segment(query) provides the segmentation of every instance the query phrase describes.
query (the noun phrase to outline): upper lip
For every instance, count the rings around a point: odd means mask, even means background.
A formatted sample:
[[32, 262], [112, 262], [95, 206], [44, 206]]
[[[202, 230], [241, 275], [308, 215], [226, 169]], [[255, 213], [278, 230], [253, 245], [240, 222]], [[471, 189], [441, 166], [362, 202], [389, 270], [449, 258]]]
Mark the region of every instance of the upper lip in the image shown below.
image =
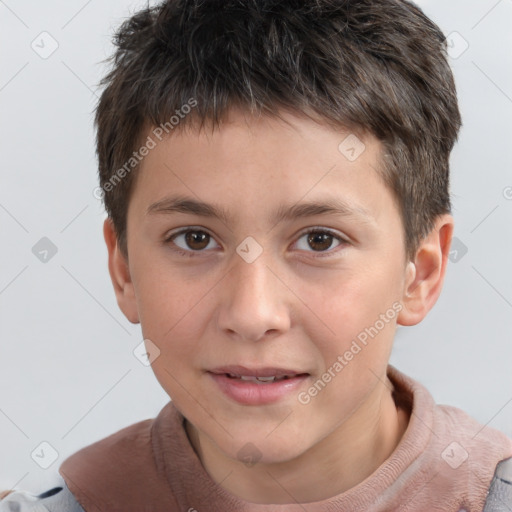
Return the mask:
[[211, 373], [222, 375], [223, 374], [231, 374], [237, 376], [271, 377], [294, 376], [308, 374], [308, 372], [301, 371], [284, 368], [272, 367], [250, 368], [238, 365], [231, 365], [227, 366], [217, 367], [208, 371]]

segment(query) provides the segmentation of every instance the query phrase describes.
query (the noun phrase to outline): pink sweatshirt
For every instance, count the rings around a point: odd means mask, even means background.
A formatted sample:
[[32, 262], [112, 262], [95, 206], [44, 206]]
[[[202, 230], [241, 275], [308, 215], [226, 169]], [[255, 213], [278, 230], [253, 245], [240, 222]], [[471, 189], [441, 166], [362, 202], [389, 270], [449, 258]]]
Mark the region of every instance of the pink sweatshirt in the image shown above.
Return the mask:
[[458, 408], [435, 404], [431, 395], [422, 385], [390, 366], [387, 373], [395, 387], [394, 400], [413, 409], [407, 430], [391, 456], [366, 479], [353, 488], [335, 497], [308, 504], [266, 505], [254, 504], [239, 499], [216, 484], [206, 472], [189, 441], [183, 425], [183, 417], [170, 401], [155, 418], [139, 422], [78, 451], [63, 462], [59, 471], [72, 493], [87, 512], [232, 512], [236, 511], [249, 512], [382, 512], [387, 511], [414, 512], [481, 512], [497, 463], [512, 455], [512, 441], [498, 430], [482, 426]]

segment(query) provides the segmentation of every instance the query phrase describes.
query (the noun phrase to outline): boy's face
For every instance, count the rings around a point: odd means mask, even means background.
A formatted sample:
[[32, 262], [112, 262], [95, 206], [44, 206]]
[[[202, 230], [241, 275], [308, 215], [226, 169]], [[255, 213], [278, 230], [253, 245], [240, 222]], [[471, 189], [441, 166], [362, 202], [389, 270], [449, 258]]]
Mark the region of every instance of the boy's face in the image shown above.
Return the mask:
[[[152, 365], [157, 379], [198, 433], [231, 458], [251, 457], [270, 462], [286, 461], [302, 454], [340, 428], [352, 431], [373, 425], [386, 389], [386, 371], [402, 300], [410, 280], [404, 247], [403, 228], [397, 205], [376, 170], [380, 164], [380, 143], [373, 137], [364, 138], [365, 150], [350, 139], [338, 147], [350, 133], [338, 131], [286, 113], [290, 125], [272, 118], [251, 119], [248, 114], [232, 111], [229, 121], [213, 132], [178, 131], [155, 145], [142, 162], [130, 201], [127, 220], [128, 272], [123, 310], [131, 321], [140, 320], [144, 338], [152, 341], [161, 352]], [[224, 219], [200, 214], [206, 208], [174, 208], [171, 201], [178, 196], [191, 205], [202, 202], [226, 214]], [[251, 377], [287, 374], [293, 378], [268, 384], [234, 378], [226, 373]], [[322, 213], [321, 207], [298, 216], [300, 206], [312, 203], [338, 205], [340, 212]], [[292, 216], [281, 216], [293, 207]], [[188, 233], [172, 235], [187, 228]]]

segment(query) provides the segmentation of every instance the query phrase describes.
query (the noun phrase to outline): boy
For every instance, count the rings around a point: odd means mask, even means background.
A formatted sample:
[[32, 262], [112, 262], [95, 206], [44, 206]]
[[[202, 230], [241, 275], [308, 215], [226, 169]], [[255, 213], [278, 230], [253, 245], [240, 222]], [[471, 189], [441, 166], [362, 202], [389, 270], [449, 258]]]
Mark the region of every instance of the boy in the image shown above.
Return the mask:
[[119, 306], [130, 322], [141, 323], [148, 357], [157, 378], [172, 400], [155, 419], [134, 424], [72, 455], [60, 466], [61, 485], [30, 501], [22, 492], [10, 493], [0, 504], [0, 510], [36, 510], [137, 511], [476, 511], [510, 510], [512, 440], [497, 431], [479, 424], [458, 408], [435, 405], [426, 388], [388, 364], [396, 327], [418, 324], [435, 304], [443, 285], [453, 228], [450, 212], [448, 159], [461, 123], [453, 79], [444, 55], [444, 35], [416, 6], [401, 0], [233, 1], [169, 1], [134, 15], [117, 33], [118, 48], [96, 114], [100, 183], [108, 216], [104, 226], [111, 276]]

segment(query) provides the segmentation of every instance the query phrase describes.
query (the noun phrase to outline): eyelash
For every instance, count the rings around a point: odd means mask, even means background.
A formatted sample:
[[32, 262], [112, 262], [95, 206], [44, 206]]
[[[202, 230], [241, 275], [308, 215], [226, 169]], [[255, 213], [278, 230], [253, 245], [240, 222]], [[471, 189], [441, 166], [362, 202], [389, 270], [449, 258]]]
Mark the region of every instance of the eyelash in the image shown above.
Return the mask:
[[[308, 234], [326, 234], [331, 236], [340, 243], [333, 249], [325, 251], [307, 251], [315, 254], [314, 258], [331, 257], [333, 253], [338, 252], [336, 249], [348, 244], [349, 242], [335, 232], [329, 229], [317, 226], [315, 226], [299, 233], [297, 240]], [[214, 237], [206, 230], [202, 228], [195, 228], [187, 227], [171, 234], [164, 239], [164, 244], [167, 245], [180, 235], [190, 232], [200, 232], [205, 233], [213, 239]], [[193, 251], [193, 250], [186, 251], [180, 248], [172, 248], [173, 251], [182, 256], [189, 257], [194, 257], [206, 251], [204, 250]]]

